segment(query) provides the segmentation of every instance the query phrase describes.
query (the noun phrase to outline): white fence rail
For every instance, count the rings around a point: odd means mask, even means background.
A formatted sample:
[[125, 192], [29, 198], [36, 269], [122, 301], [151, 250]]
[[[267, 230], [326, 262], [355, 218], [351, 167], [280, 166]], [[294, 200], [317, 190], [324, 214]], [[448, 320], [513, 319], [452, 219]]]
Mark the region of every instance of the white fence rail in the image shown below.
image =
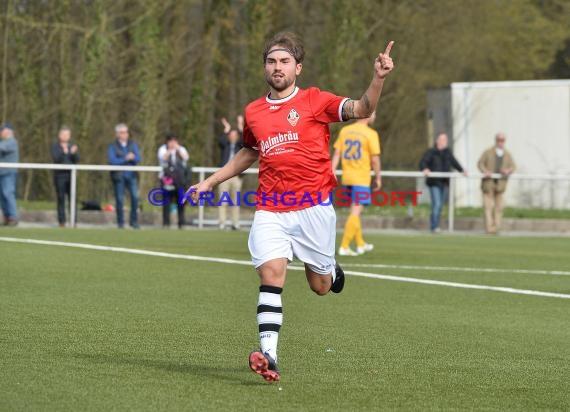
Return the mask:
[[[120, 171], [159, 172], [163, 169], [159, 166], [122, 166], [81, 164], [77, 165], [71, 165], [40, 163], [0, 163], [0, 168], [20, 169], [65, 170], [71, 170], [70, 207], [70, 221], [73, 227], [75, 225], [77, 188], [77, 171]], [[430, 177], [446, 177], [450, 178], [448, 223], [449, 231], [454, 231], [455, 191], [455, 183], [456, 179], [480, 179], [484, 176], [480, 173], [470, 173], [466, 176], [461, 173], [452, 173], [434, 172], [427, 175]], [[562, 174], [557, 175], [549, 174], [542, 174], [524, 175], [515, 173], [508, 178], [512, 180], [532, 180], [555, 181], [570, 181], [570, 175]], [[417, 178], [422, 178], [426, 176], [422, 172], [412, 171], [382, 171], [382, 177]], [[207, 174], [211, 174], [218, 170], [218, 168], [212, 167], [192, 167], [192, 172], [199, 175], [199, 181], [205, 180]], [[199, 204], [198, 209], [199, 216], [198, 223], [199, 228], [203, 228], [204, 218], [204, 206]], [[250, 168], [243, 173], [246, 174], [258, 174], [258, 168]], [[501, 178], [501, 174], [492, 174], [491, 178]], [[342, 174], [338, 170], [337, 175]]]

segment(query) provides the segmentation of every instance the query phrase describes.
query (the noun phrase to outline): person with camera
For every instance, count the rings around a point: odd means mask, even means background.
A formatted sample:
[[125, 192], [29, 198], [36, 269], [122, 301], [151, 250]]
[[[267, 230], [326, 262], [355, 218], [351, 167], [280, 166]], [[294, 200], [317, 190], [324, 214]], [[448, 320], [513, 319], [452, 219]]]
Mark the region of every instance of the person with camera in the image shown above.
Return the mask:
[[159, 148], [157, 153], [159, 165], [163, 168], [159, 176], [161, 187], [165, 190], [164, 194], [165, 198], [163, 204], [163, 227], [170, 227], [170, 212], [172, 203], [176, 203], [178, 215], [178, 226], [180, 229], [185, 225], [184, 206], [179, 199], [178, 194], [179, 190], [185, 189], [190, 182], [190, 170], [188, 166], [189, 154], [187, 150], [184, 146], [180, 145], [178, 137], [175, 133], [169, 132], [166, 135], [164, 144]]

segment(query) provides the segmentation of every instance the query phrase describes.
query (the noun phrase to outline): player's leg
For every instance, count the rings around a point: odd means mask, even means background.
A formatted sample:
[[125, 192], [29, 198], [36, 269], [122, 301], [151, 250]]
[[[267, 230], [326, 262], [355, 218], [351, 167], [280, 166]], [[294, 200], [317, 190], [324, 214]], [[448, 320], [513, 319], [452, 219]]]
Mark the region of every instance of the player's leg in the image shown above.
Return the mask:
[[294, 212], [294, 216], [297, 220], [292, 241], [293, 252], [305, 265], [305, 272], [308, 283], [312, 290], [319, 295], [324, 295], [331, 291], [338, 294], [344, 288], [344, 273], [335, 260], [336, 215], [332, 205], [324, 206], [320, 205]]
[[372, 244], [366, 243], [363, 237], [362, 232], [362, 226], [360, 217], [364, 206], [371, 204], [371, 192], [370, 187], [366, 186], [358, 186], [356, 187], [358, 202], [355, 203], [354, 213], [356, 217], [356, 222], [355, 241], [357, 248], [357, 254], [362, 254], [369, 251], [373, 250], [374, 246]]
[[333, 280], [333, 275], [332, 271], [325, 274], [321, 274], [314, 271], [311, 266], [305, 263], [305, 272], [307, 280], [312, 291], [316, 293], [317, 295], [322, 296], [326, 295], [330, 290], [332, 286]]
[[358, 226], [358, 222], [359, 218], [355, 212], [360, 207], [356, 205], [355, 192], [352, 186], [345, 186], [350, 191], [351, 199], [351, 208], [350, 213], [345, 223], [343, 235], [340, 246], [338, 252], [340, 256], [355, 256], [358, 254], [350, 248], [350, 243], [354, 238], [356, 234]]
[[286, 214], [281, 214], [262, 211], [258, 211], [255, 215], [249, 238], [248, 244], [254, 265], [260, 277], [260, 284], [257, 308], [257, 316], [260, 345], [260, 351], [255, 351], [250, 354], [249, 363], [252, 370], [268, 381], [279, 380], [280, 376], [276, 366], [278, 339], [283, 317], [281, 294], [285, 283], [287, 263], [293, 256], [290, 238], [287, 232], [288, 223]]
[[287, 258], [278, 258], [265, 263], [256, 269], [259, 275], [260, 283], [257, 311], [257, 318], [261, 352], [269, 355], [272, 359], [277, 360], [277, 347], [279, 334], [283, 319], [282, 302], [281, 296], [286, 276], [287, 262]]

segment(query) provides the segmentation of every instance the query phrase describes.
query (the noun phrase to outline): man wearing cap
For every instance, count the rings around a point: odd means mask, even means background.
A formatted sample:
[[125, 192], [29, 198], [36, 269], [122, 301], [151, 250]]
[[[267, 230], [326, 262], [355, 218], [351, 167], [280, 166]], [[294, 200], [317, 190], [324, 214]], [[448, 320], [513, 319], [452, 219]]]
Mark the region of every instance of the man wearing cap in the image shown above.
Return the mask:
[[[17, 169], [13, 168], [0, 168], [0, 202], [4, 218], [4, 226], [13, 226], [17, 225], [16, 184], [17, 176]], [[19, 163], [19, 158], [18, 144], [15, 138], [13, 128], [9, 123], [5, 123], [0, 128], [0, 163]]]

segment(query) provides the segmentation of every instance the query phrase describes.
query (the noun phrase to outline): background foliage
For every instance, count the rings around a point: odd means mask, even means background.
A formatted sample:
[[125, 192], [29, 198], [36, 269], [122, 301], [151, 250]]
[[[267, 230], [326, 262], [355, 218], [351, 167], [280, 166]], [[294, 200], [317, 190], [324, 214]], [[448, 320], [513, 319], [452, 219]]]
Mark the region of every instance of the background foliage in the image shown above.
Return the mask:
[[[144, 164], [156, 164], [155, 153], [166, 130], [175, 130], [190, 149], [193, 165], [216, 165], [218, 158], [215, 137], [220, 130], [218, 120], [222, 115], [234, 119], [247, 102], [264, 93], [261, 52], [265, 40], [278, 30], [294, 30], [304, 37], [307, 55], [300, 83], [358, 98], [369, 82], [373, 59], [391, 38], [397, 41], [393, 53], [397, 68], [386, 84], [376, 125], [382, 137], [385, 169], [414, 168], [426, 145], [425, 94], [428, 88], [443, 87], [454, 81], [514, 80], [570, 77], [570, 2], [563, 0], [372, 0], [163, 0], [37, 0], [0, 0], [0, 120], [12, 121], [20, 141], [22, 162], [50, 162], [48, 148], [61, 124], [70, 125], [81, 150], [83, 163], [106, 163], [106, 146], [113, 138], [113, 124], [127, 122], [143, 152]], [[22, 172], [24, 198], [52, 196], [49, 172]], [[109, 185], [107, 174], [80, 174], [80, 196], [96, 196]]]

